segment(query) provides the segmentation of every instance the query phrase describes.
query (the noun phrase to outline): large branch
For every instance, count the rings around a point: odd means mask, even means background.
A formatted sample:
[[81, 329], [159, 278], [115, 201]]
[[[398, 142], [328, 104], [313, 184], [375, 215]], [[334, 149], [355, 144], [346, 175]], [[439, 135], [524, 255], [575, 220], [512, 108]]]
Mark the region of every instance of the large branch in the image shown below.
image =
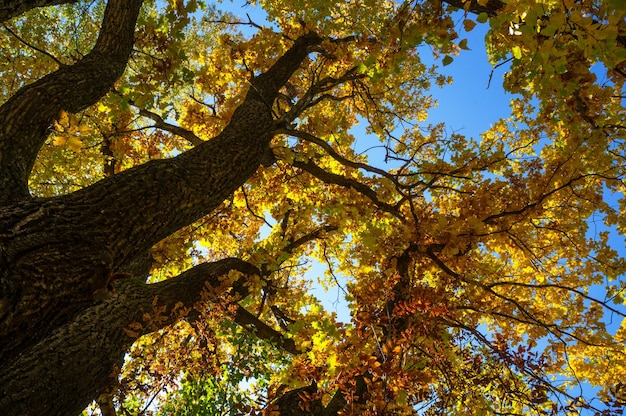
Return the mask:
[[309, 47], [321, 41], [315, 34], [302, 36], [265, 74], [252, 80], [250, 89], [242, 105], [235, 111], [229, 124], [219, 135], [172, 159], [153, 161], [113, 176], [75, 193], [45, 200], [22, 200], [0, 209], [0, 272], [6, 271], [6, 275], [0, 274], [0, 345], [6, 342], [19, 350], [19, 344], [34, 342], [28, 335], [28, 331], [44, 334], [61, 324], [74, 312], [79, 302], [89, 300], [95, 290], [100, 289], [107, 274], [130, 262], [167, 236], [209, 213], [250, 178], [266, 155], [276, 127], [270, 107], [280, 87], [299, 67], [309, 52]]
[[11, 0], [2, 0], [0, 3], [0, 22], [6, 21], [22, 14], [34, 8], [51, 6], [63, 4], [76, 3], [80, 0], [17, 0], [19, 1]]
[[[98, 39], [92, 51], [78, 62], [70, 66], [65, 66], [35, 82], [24, 87], [0, 107], [0, 202], [14, 200], [28, 196], [28, 178], [35, 160], [49, 133], [49, 128], [62, 110], [75, 113], [93, 104], [109, 91], [113, 84], [123, 73], [134, 42], [134, 29], [142, 0], [111, 0], [107, 5]], [[34, 2], [20, 2], [30, 4]]]
[[138, 249], [147, 249], [172, 233], [211, 212], [237, 189], [247, 181], [267, 156], [270, 141], [276, 131], [276, 125], [271, 108], [280, 88], [301, 65], [312, 46], [321, 40], [314, 34], [308, 34], [297, 39], [294, 44], [268, 71], [252, 80], [245, 100], [235, 111], [230, 122], [219, 135], [172, 159], [152, 161], [136, 168], [130, 169], [75, 193], [57, 199], [69, 210], [81, 210], [72, 214], [80, 216], [80, 227], [95, 226], [106, 234], [95, 238], [105, 239], [117, 264]]
[[[183, 318], [176, 308], [191, 308], [201, 300], [201, 293], [206, 289], [216, 291], [215, 296], [219, 296], [219, 290], [246, 291], [243, 283], [247, 276], [260, 273], [256, 267], [238, 259], [231, 258], [212, 263], [199, 265], [172, 279], [151, 285], [128, 281], [118, 285], [117, 293], [91, 306], [10, 362], [0, 366], [0, 415], [67, 415], [78, 414], [112, 382], [123, 362], [124, 355], [128, 347], [140, 336], [168, 326]], [[225, 287], [221, 278], [235, 269], [245, 275], [231, 288]]]
[[259, 338], [268, 341], [277, 346], [285, 351], [295, 355], [303, 353], [303, 351], [298, 348], [293, 340], [289, 338], [285, 338], [283, 334], [279, 331], [274, 329], [262, 321], [253, 314], [241, 306], [236, 303], [233, 319], [235, 323], [250, 331]]

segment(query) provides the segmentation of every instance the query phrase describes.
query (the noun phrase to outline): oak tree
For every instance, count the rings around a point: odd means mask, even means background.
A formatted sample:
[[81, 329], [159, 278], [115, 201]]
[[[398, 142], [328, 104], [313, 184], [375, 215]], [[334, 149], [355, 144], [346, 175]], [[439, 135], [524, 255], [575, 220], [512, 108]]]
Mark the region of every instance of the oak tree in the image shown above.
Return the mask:
[[[261, 0], [266, 20], [238, 19], [217, 4], [188, 0], [41, 1], [0, 1], [0, 347], [0, 413], [9, 415], [128, 414], [580, 414], [619, 414], [626, 404], [625, 211], [626, 139], [624, 81], [626, 77], [626, 5], [620, 0], [433, 0], [387, 1]], [[486, 47], [494, 71], [491, 78], [511, 93], [510, 113], [473, 138], [427, 119], [437, 90], [454, 81], [441, 70], [470, 48]], [[311, 291], [311, 284], [340, 291], [351, 312], [349, 321], [324, 308]], [[467, 34], [481, 25], [489, 27], [482, 46]]]

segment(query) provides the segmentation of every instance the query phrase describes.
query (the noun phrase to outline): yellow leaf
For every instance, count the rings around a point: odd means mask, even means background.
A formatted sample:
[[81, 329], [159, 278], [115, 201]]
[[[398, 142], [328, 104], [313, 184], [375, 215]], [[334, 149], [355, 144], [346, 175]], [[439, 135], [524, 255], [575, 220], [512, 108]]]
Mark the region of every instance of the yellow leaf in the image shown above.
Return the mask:
[[69, 112], [68, 114], [65, 110], [61, 110], [59, 113], [58, 123], [63, 126], [67, 126], [69, 123]]
[[99, 103], [97, 107], [97, 109], [99, 112], [108, 113], [111, 109], [111, 108], [102, 103]]
[[465, 31], [470, 32], [476, 25], [476, 24], [473, 20], [467, 19], [463, 21], [463, 24]]
[[82, 141], [75, 136], [71, 136], [67, 138], [67, 147], [76, 152], [80, 151], [82, 148]]
[[64, 146], [67, 138], [64, 136], [56, 136], [53, 140], [53, 145], [58, 146]]

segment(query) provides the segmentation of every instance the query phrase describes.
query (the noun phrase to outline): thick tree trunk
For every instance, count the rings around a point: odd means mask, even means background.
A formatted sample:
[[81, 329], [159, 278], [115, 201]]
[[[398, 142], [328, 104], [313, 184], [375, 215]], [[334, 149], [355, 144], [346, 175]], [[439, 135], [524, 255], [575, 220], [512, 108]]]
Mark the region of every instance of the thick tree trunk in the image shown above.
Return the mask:
[[[108, 4], [102, 31], [93, 53], [72, 67], [65, 67], [22, 90], [0, 108], [0, 120], [5, 122], [0, 130], [0, 185], [3, 203], [0, 210], [0, 414], [76, 414], [109, 383], [112, 372], [137, 334], [128, 331], [128, 324], [139, 322], [154, 306], [154, 298], [170, 307], [178, 301], [191, 306], [204, 286], [194, 286], [189, 273], [175, 282], [149, 286], [131, 286], [105, 301], [96, 301], [93, 293], [103, 293], [112, 272], [134, 262], [158, 241], [209, 213], [251, 176], [266, 157], [276, 125], [270, 109], [279, 90], [308, 55], [310, 47], [321, 40], [314, 34], [303, 36], [264, 74], [252, 80], [246, 99], [234, 113], [231, 122], [218, 136], [173, 159], [154, 161], [106, 179], [85, 189], [65, 196], [46, 199], [29, 198], [25, 187], [34, 159], [47, 134], [44, 126], [51, 122], [60, 110], [77, 111], [94, 102], [105, 93], [122, 71], [132, 44], [133, 25], [141, 2], [113, 0]], [[111, 38], [116, 20], [132, 40], [119, 48]], [[143, 329], [145, 333], [162, 328], [180, 317], [166, 314], [167, 318]]]
[[103, 288], [110, 273], [140, 255], [163, 238], [209, 213], [252, 175], [265, 157], [275, 126], [270, 107], [280, 87], [299, 66], [308, 53], [309, 47], [320, 40], [314, 35], [307, 35], [296, 41], [293, 47], [264, 74], [254, 79], [244, 103], [234, 112], [231, 122], [220, 135], [173, 159], [154, 161], [106, 179], [73, 194], [49, 199], [26, 199], [0, 207], [0, 342], [0, 361], [33, 343], [32, 333], [46, 334], [82, 308], [83, 303], [91, 300], [93, 292]]
[[[47, 136], [47, 129], [61, 110], [76, 112], [94, 103], [106, 93], [123, 71], [132, 48], [135, 22], [142, 2], [138, 0], [110, 0], [107, 6], [101, 32], [92, 52], [74, 65], [65, 67], [22, 89], [0, 108], [0, 414], [38, 415], [77, 414], [107, 386], [128, 347], [139, 335], [163, 328], [182, 317], [168, 313], [179, 302], [188, 307], [197, 302], [206, 281], [214, 283], [219, 276], [234, 269], [250, 274], [257, 272], [242, 262], [230, 259], [193, 269], [176, 279], [153, 285], [128, 282], [114, 295], [98, 300], [93, 296], [105, 289], [110, 275], [133, 263], [163, 238], [209, 213], [250, 177], [267, 156], [270, 141], [278, 127], [270, 110], [279, 90], [306, 59], [311, 47], [321, 42], [315, 34], [304, 35], [265, 73], [253, 79], [248, 94], [222, 133], [175, 158], [154, 161], [110, 177], [82, 190], [65, 196], [46, 199], [30, 199], [27, 188], [28, 178], [35, 159]], [[42, 1], [19, 1], [14, 7], [0, 0], [0, 21], [33, 7], [60, 2]], [[159, 320], [145, 321], [161, 306], [166, 309]], [[297, 394], [280, 402], [289, 408], [297, 399]], [[142, 324], [141, 331], [134, 331], [130, 324]], [[332, 402], [343, 407], [340, 397]]]

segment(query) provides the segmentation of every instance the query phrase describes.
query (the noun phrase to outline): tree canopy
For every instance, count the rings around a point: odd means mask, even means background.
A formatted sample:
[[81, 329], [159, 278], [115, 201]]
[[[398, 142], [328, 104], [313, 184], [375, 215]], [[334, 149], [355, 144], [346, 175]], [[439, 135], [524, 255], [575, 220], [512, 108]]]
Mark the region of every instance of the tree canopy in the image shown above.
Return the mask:
[[[0, 414], [205, 415], [620, 414], [626, 406], [626, 197], [626, 92], [626, 4], [621, 0], [436, 0], [384, 1], [260, 0], [266, 19], [237, 19], [225, 4], [192, 0], [0, 1], [0, 387]], [[505, 118], [494, 116], [490, 127], [474, 137], [427, 118], [452, 79], [443, 71], [470, 48], [485, 48], [494, 69], [489, 82], [502, 84], [512, 98]], [[348, 305], [350, 317], [339, 317], [312, 294], [312, 287], [325, 287]], [[482, 44], [469, 35], [479, 24], [489, 28]]]

